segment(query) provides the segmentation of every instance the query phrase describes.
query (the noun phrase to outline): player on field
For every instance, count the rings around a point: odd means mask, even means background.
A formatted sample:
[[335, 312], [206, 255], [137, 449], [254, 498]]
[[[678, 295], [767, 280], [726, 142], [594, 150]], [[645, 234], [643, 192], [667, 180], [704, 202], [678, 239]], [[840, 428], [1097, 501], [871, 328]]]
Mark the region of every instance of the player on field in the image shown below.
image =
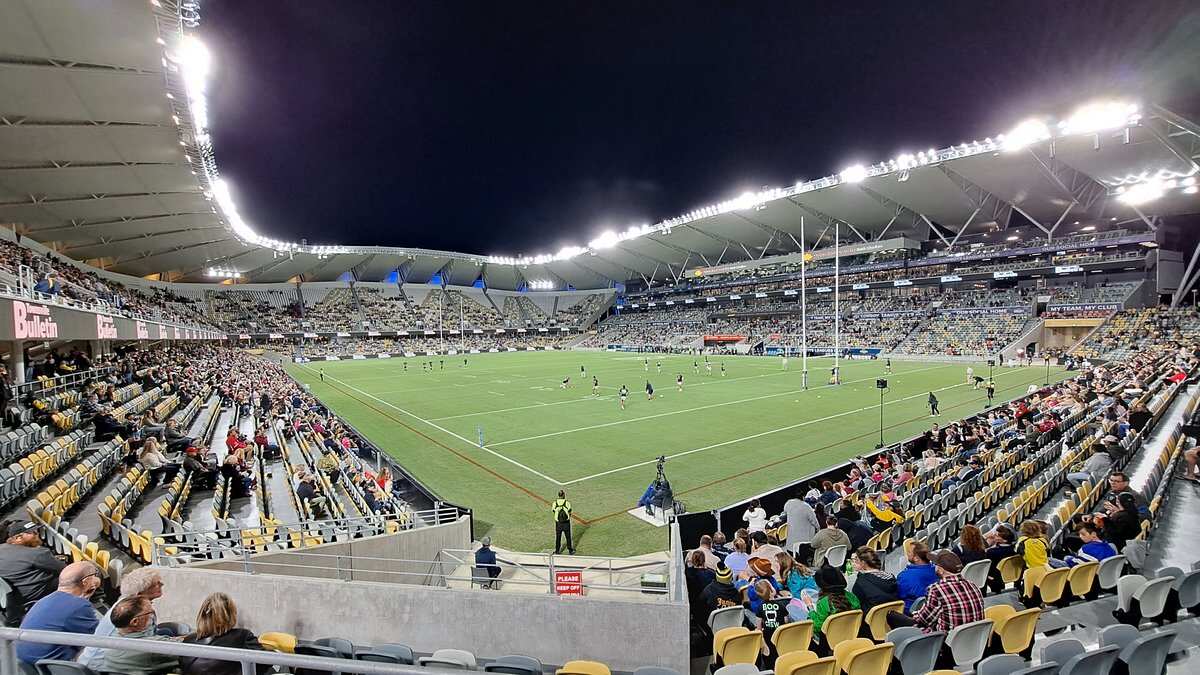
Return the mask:
[[786, 352], [783, 354], [782, 361], [782, 370], [787, 372], [788, 368], [788, 358]]
[[[720, 366], [721, 372], [721, 376], [724, 377], [726, 376], [726, 368], [724, 362], [722, 362]], [[710, 365], [710, 369], [711, 371], [711, 367]]]
[[580, 365], [580, 377], [585, 379], [586, 375], [586, 370], [584, 365]]
[[[974, 371], [972, 366], [968, 366], [966, 370], [966, 383], [971, 384], [974, 380]], [[975, 387], [978, 388], [978, 386]]]
[[468, 365], [468, 361], [465, 357], [463, 360], [463, 366], [465, 369]]
[[654, 394], [654, 390], [652, 384], [647, 380], [645, 387], [647, 398], [647, 400], [653, 400]]
[[892, 363], [889, 357], [885, 362], [885, 374], [892, 374]]
[[931, 412], [931, 416], [937, 416], [941, 414], [938, 408], [938, 399], [931, 390], [928, 395], [928, 404], [930, 408]]
[[710, 376], [712, 375], [712, 364], [706, 360], [705, 364], [707, 375]]
[[648, 358], [644, 358], [644, 368], [645, 372], [648, 372]]
[[566, 389], [570, 387], [570, 379], [569, 377], [562, 379], [561, 387], [562, 389]]
[[319, 371], [319, 373], [320, 381], [323, 382], [324, 380], [324, 374], [323, 369]]
[[662, 370], [661, 360], [655, 363], [657, 364], [656, 365], [658, 374], [661, 374]]
[[677, 384], [678, 391], [683, 392], [683, 374], [677, 374], [676, 384]]
[[699, 374], [699, 366], [698, 361], [694, 360], [693, 364], [694, 374]]
[[987, 406], [991, 406], [994, 400], [995, 394], [995, 383], [993, 379], [989, 379], [987, 383], [986, 391], [987, 395]]
[[592, 395], [598, 395], [599, 391], [599, 386], [598, 379], [595, 375], [593, 378]]
[[407, 367], [408, 363], [406, 359], [403, 363], [403, 368], [404, 372], [407, 372]]
[[977, 375], [973, 377], [973, 389], [977, 390], [980, 389], [984, 381], [983, 377]]
[[619, 391], [619, 397], [620, 405], [621, 409], [625, 409], [626, 405], [626, 401], [628, 396], [628, 391], [627, 386], [623, 384]]
[[440, 369], [443, 370], [444, 370], [444, 360], [439, 360]]

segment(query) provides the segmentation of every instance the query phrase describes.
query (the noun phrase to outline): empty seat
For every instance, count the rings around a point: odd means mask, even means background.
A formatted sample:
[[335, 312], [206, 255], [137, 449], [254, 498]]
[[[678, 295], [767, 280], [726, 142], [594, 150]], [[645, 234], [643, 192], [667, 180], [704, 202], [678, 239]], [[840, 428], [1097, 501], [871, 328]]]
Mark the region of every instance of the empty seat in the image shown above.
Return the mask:
[[1025, 659], [1015, 654], [998, 654], [986, 658], [980, 661], [975, 671], [975, 675], [1008, 675], [1024, 667], [1026, 663]]
[[1118, 652], [1118, 658], [1126, 665], [1129, 675], [1161, 675], [1164, 671], [1166, 662], [1176, 635], [1176, 630], [1165, 630], [1143, 635], [1134, 638]]
[[1073, 657], [1062, 665], [1059, 671], [1060, 675], [1108, 675], [1118, 655], [1118, 650], [1114, 645], [1095, 649]]
[[353, 659], [355, 656], [355, 648], [352, 642], [348, 639], [337, 637], [327, 637], [315, 640], [313, 644], [329, 647], [336, 649], [342, 658]]
[[95, 671], [79, 663], [72, 661], [68, 661], [48, 659], [42, 659], [37, 662], [36, 669], [39, 675], [96, 675]]
[[[845, 658], [840, 658], [835, 652], [835, 658], [847, 675], [887, 675], [888, 671], [893, 659], [894, 647], [892, 643], [885, 642], [880, 644], [873, 644], [862, 648], [841, 650], [846, 654]], [[839, 646], [844, 648], [851, 640]]]
[[993, 629], [993, 622], [989, 619], [984, 619], [979, 621], [971, 622], [954, 628], [947, 634], [946, 643], [950, 649], [955, 664], [971, 666], [982, 659], [990, 642]]
[[1037, 608], [1028, 609], [1019, 612], [1009, 605], [996, 605], [985, 609], [985, 616], [993, 621], [992, 649], [997, 652], [1002, 651], [1008, 654], [1019, 654], [1024, 658], [1030, 658], [1034, 634], [1041, 610]]
[[862, 610], [851, 610], [830, 615], [824, 622], [821, 630], [825, 637], [826, 644], [832, 651], [840, 642], [858, 637], [861, 628], [863, 615]]
[[773, 632], [771, 640], [775, 647], [777, 654], [787, 654], [792, 652], [810, 649], [813, 635], [813, 621], [797, 621], [780, 626]]
[[841, 568], [844, 566], [847, 553], [847, 546], [843, 545], [837, 545], [828, 548], [825, 554], [824, 559], [826, 563], [835, 568]]
[[889, 630], [886, 618], [889, 611], [895, 611], [899, 613], [903, 613], [904, 601], [894, 601], [875, 605], [867, 614], [865, 620], [865, 625], [869, 630], [871, 638], [878, 642], [884, 641]]
[[[760, 672], [756, 665], [752, 664], [734, 664], [722, 667], [716, 670], [714, 675], [760, 675]], [[834, 675], [833, 671], [830, 671], [828, 675]], [[782, 671], [776, 670], [776, 674]], [[833, 661], [831, 656], [829, 661]]]
[[[569, 661], [556, 671], [556, 675], [611, 675], [611, 671], [607, 665], [594, 661], [577, 660], [573, 661]], [[421, 658], [423, 666], [426, 658]], [[458, 651], [456, 650], [438, 650], [441, 651]]]
[[1010, 672], [1012, 675], [1058, 675], [1059, 669], [1059, 664], [1054, 661], [1043, 662], [1037, 665]]
[[895, 644], [894, 656], [900, 663], [903, 675], [921, 675], [933, 669], [945, 643], [946, 633], [938, 631], [927, 634], [915, 627], [903, 627], [887, 632], [886, 641]]
[[[836, 675], [838, 669], [836, 659], [832, 656], [821, 658], [809, 649], [781, 655], [776, 661], [774, 671], [776, 675]], [[744, 675], [757, 675], [757, 667], [750, 666], [755, 671]], [[724, 668], [717, 671], [717, 675], [723, 675]], [[741, 672], [731, 675], [743, 675]], [[732, 665], [725, 668], [732, 668]]]
[[763, 645], [763, 636], [762, 631], [751, 631], [743, 628], [726, 629], [714, 636], [714, 656], [723, 666], [735, 663], [755, 663]]
[[[486, 672], [506, 673], [510, 675], [541, 675], [544, 667], [538, 659], [522, 655], [505, 655], [484, 666]], [[666, 673], [660, 673], [657, 675], [669, 675], [674, 672], [669, 669], [662, 669], [670, 672]], [[650, 675], [648, 672], [642, 675]]]
[[735, 627], [741, 627], [745, 620], [745, 612], [741, 606], [735, 606], [715, 610], [710, 613], [708, 619], [708, 624], [711, 631], [714, 635], [726, 628]]
[[1082, 642], [1073, 638], [1062, 638], [1050, 642], [1042, 648], [1041, 659], [1044, 662], [1055, 662], [1059, 664], [1064, 664], [1076, 656], [1083, 654], [1086, 650]]
[[1097, 581], [1100, 589], [1109, 592], [1115, 592], [1126, 563], [1126, 558], [1122, 555], [1117, 555], [1105, 559], [1099, 563], [1099, 568], [1097, 574]]
[[960, 575], [971, 582], [982, 591], [984, 591], [991, 564], [991, 560], [979, 560], [970, 563], [963, 567]]
[[1175, 579], [1167, 577], [1148, 580], [1133, 590], [1128, 607], [1123, 613], [1121, 609], [1114, 610], [1114, 617], [1123, 623], [1128, 623], [1135, 626], [1139, 624], [1144, 620], [1152, 620], [1161, 624], [1175, 617], [1166, 617], [1165, 610], [1167, 600]]

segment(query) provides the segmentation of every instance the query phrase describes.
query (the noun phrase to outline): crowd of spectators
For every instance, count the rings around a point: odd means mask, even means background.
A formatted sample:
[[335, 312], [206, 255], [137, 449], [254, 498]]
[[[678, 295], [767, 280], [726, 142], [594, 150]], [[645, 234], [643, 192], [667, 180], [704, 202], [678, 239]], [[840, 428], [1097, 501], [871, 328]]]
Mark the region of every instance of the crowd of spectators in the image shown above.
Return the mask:
[[[886, 602], [903, 602], [903, 610], [887, 612], [888, 627], [915, 626], [926, 632], [945, 631], [984, 618], [983, 589], [960, 576], [965, 564], [990, 561], [986, 587], [997, 593], [1003, 585], [998, 561], [1020, 555], [1027, 569], [1064, 567], [1117, 555], [1136, 536], [1149, 513], [1141, 496], [1131, 490], [1127, 474], [1106, 469], [1125, 458], [1127, 437], [1144, 431], [1152, 415], [1136, 399], [1160, 377], [1176, 381], [1198, 366], [1194, 334], [1185, 341], [1159, 341], [1127, 361], [1092, 367], [1073, 379], [1047, 387], [1032, 386], [1027, 396], [983, 413], [942, 426], [937, 423], [913, 441], [873, 455], [856, 457], [840, 480], [830, 479], [801, 486], [778, 514], [770, 515], [754, 499], [741, 517], [746, 525], [727, 537], [725, 531], [704, 535], [686, 558], [686, 577], [694, 630], [704, 634], [711, 611], [741, 606], [745, 623], [762, 630], [769, 645], [771, 632], [791, 621], [812, 620], [813, 652], [831, 653], [820, 628], [831, 614], [852, 609], [868, 610]], [[904, 568], [890, 573], [868, 541], [914, 515], [898, 506], [910, 485], [931, 472], [947, 476], [942, 491], [980, 475], [986, 465], [1027, 449], [1060, 442], [1065, 420], [1088, 409], [1100, 411], [1085, 430], [1095, 441], [1091, 455], [1067, 475], [1073, 486], [1108, 475], [1109, 497], [1095, 514], [1083, 514], [1067, 525], [1066, 534], [1052, 547], [1047, 524], [1033, 519], [1010, 525], [1001, 520], [986, 532], [968, 522], [953, 546], [933, 552], [919, 539], [904, 544]], [[849, 550], [845, 565], [830, 563], [827, 554], [836, 545]], [[776, 654], [763, 658], [768, 668]]]

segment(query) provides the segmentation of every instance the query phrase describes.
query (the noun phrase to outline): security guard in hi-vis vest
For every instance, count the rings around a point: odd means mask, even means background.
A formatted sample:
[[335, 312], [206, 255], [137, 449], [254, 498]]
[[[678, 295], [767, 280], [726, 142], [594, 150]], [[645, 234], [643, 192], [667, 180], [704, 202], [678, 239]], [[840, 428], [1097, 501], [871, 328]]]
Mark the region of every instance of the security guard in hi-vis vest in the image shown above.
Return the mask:
[[563, 535], [565, 534], [568, 554], [574, 555], [575, 551], [572, 540], [571, 521], [572, 505], [565, 497], [565, 491], [559, 490], [557, 499], [552, 502], [551, 507], [555, 525], [555, 554], [560, 554]]

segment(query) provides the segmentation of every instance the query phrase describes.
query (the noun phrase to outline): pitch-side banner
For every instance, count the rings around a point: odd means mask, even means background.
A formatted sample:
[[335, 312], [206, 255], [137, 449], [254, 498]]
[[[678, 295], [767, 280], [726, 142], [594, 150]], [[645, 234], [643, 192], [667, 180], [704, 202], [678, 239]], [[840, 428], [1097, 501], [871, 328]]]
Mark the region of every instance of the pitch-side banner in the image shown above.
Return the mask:
[[98, 339], [117, 340], [204, 340], [227, 339], [225, 334], [199, 328], [134, 319], [56, 305], [9, 298], [0, 298], [0, 340], [27, 340], [34, 341]]

